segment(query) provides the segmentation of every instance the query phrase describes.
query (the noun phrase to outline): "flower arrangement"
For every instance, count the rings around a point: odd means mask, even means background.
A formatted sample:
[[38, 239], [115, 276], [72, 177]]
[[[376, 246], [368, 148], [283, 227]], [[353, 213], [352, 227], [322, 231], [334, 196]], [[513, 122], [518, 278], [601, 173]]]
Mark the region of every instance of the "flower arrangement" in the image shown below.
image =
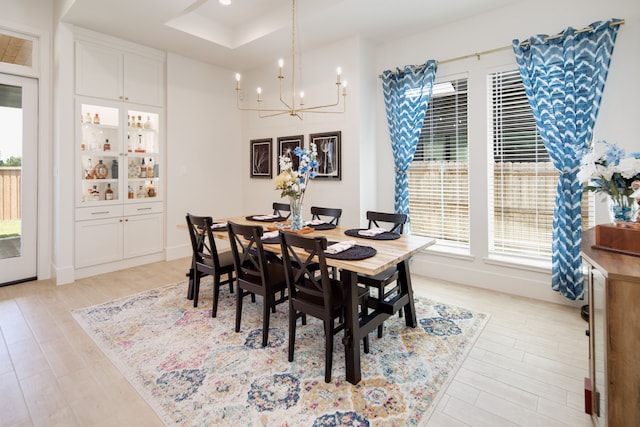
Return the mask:
[[584, 154], [581, 161], [580, 170], [577, 175], [579, 181], [587, 184], [583, 190], [608, 195], [614, 205], [625, 207], [630, 211], [637, 210], [636, 198], [640, 196], [637, 191], [640, 187], [640, 153], [630, 153], [627, 157], [624, 149], [620, 148], [617, 144], [604, 141], [600, 141]]
[[303, 199], [304, 195], [309, 179], [315, 178], [318, 166], [317, 157], [317, 149], [315, 144], [311, 143], [309, 149], [304, 149], [297, 147], [293, 150], [293, 154], [299, 158], [299, 164], [296, 170], [293, 166], [293, 159], [290, 151], [279, 157], [279, 162], [281, 173], [275, 178], [275, 188], [281, 191], [281, 197], [288, 196], [297, 199]]

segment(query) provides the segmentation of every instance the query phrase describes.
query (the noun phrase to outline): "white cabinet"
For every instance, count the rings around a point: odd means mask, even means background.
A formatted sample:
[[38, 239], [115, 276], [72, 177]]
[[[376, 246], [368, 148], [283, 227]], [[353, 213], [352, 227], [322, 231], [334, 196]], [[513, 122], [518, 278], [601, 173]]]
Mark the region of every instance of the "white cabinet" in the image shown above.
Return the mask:
[[76, 138], [74, 142], [75, 164], [75, 261], [76, 275], [85, 276], [155, 261], [161, 259], [164, 245], [163, 187], [164, 177], [163, 154], [165, 53], [109, 36], [78, 28], [74, 30], [75, 44]]
[[141, 203], [125, 206], [123, 211], [123, 206], [76, 208], [75, 244], [76, 248], [76, 268], [88, 267], [161, 252], [163, 247], [163, 220], [161, 203]]
[[75, 46], [76, 68], [76, 94], [155, 106], [162, 106], [164, 102], [164, 78], [165, 56], [163, 52], [135, 45], [121, 41], [113, 47], [114, 43], [103, 37], [98, 37], [89, 32], [77, 31]]

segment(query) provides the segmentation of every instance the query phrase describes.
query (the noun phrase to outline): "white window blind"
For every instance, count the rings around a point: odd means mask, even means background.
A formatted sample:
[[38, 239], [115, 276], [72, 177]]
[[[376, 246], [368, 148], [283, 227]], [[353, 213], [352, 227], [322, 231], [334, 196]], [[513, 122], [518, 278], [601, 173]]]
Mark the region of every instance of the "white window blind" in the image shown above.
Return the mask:
[[[489, 252], [498, 254], [522, 256], [544, 260], [551, 260], [552, 226], [558, 173], [552, 164], [538, 132], [518, 70], [496, 73], [489, 76], [489, 98], [492, 105], [489, 130], [489, 140], [492, 148], [489, 160]], [[583, 221], [589, 222], [589, 205], [585, 196], [583, 204]]]
[[434, 237], [440, 243], [469, 248], [469, 196], [467, 114], [467, 78], [435, 84], [429, 103], [418, 146], [409, 171], [409, 203], [412, 234]]

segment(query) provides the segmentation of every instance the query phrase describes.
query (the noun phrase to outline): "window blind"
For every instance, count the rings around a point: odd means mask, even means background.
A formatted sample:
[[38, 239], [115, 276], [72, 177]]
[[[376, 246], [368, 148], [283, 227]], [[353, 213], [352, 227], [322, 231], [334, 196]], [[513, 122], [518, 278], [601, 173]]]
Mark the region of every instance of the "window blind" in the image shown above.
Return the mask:
[[[489, 253], [523, 256], [545, 260], [551, 260], [552, 228], [558, 174], [549, 157], [539, 134], [524, 90], [519, 72], [514, 70], [489, 75], [489, 98], [491, 102], [490, 133], [489, 138], [492, 154], [489, 158]], [[589, 198], [583, 197], [583, 220], [587, 224], [590, 220]]]
[[409, 171], [409, 204], [412, 234], [434, 237], [441, 243], [464, 247], [469, 246], [469, 198], [467, 110], [467, 78], [438, 83], [434, 86], [415, 155]]

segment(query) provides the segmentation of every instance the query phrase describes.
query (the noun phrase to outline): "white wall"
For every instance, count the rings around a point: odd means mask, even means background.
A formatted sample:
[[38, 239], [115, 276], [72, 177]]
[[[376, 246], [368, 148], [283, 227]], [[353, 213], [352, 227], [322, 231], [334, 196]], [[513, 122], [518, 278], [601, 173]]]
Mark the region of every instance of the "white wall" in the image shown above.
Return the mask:
[[167, 54], [167, 102], [166, 109], [167, 125], [166, 148], [167, 179], [166, 208], [167, 227], [166, 246], [167, 259], [172, 259], [190, 255], [191, 251], [188, 236], [185, 230], [177, 230], [175, 225], [185, 223], [185, 214], [208, 215], [215, 217], [231, 216], [243, 213], [244, 193], [242, 184], [245, 173], [240, 160], [248, 147], [240, 137], [240, 113], [236, 110], [233, 76], [228, 70], [205, 64], [174, 54]]
[[[640, 3], [627, 0], [613, 0], [605, 3], [597, 0], [573, 0], [561, 1], [544, 0], [535, 2], [524, 2], [516, 6], [505, 8], [386, 44], [378, 49], [377, 72], [410, 64], [422, 64], [428, 59], [444, 60], [509, 45], [513, 39], [524, 39], [535, 34], [556, 34], [567, 27], [582, 28], [595, 21], [616, 18], [625, 19], [626, 23], [620, 29], [602, 102], [594, 138], [614, 140], [630, 150], [638, 150], [637, 130], [631, 125], [640, 114], [640, 105], [636, 101], [640, 96], [640, 88], [634, 84], [640, 62], [638, 47], [640, 39]], [[523, 269], [503, 263], [490, 262], [487, 250], [487, 148], [487, 124], [486, 75], [504, 67], [516, 69], [512, 49], [493, 54], [439, 65], [436, 79], [463, 73], [469, 77], [469, 140], [471, 180], [470, 186], [471, 228], [471, 257], [453, 257], [430, 253], [414, 257], [413, 272], [446, 280], [562, 303], [569, 302], [550, 289], [550, 275], [547, 269]], [[377, 115], [376, 120], [378, 139], [378, 194], [380, 210], [393, 209], [393, 165], [380, 85], [378, 85]], [[598, 223], [606, 219], [600, 216]]]
[[[345, 114], [305, 114], [303, 121], [288, 115], [260, 120], [255, 112], [243, 112], [241, 134], [244, 204], [244, 210], [248, 213], [268, 213], [273, 202], [282, 200], [279, 191], [274, 189], [274, 179], [250, 178], [249, 144], [251, 139], [273, 138], [273, 177], [277, 171], [277, 137], [303, 134], [305, 147], [309, 147], [309, 134], [336, 131], [342, 131], [342, 181], [316, 180], [311, 182], [306, 192], [304, 204], [305, 218], [310, 217], [308, 210], [312, 205], [328, 207], [341, 207], [343, 211], [340, 225], [359, 226], [362, 215], [361, 204], [361, 169], [368, 166], [361, 163], [360, 159], [363, 142], [363, 131], [361, 123], [362, 94], [368, 91], [361, 77], [372, 70], [363, 66], [374, 62], [370, 47], [365, 41], [353, 38], [312, 51], [303, 51], [301, 76], [298, 71], [299, 84], [295, 91], [304, 90], [306, 106], [334, 103], [335, 99], [335, 71], [338, 65], [342, 67], [344, 80], [348, 81], [347, 109]], [[242, 80], [242, 86], [248, 107], [255, 107], [255, 87], [263, 87], [264, 108], [278, 107], [277, 57], [273, 63], [244, 74]], [[286, 71], [285, 88], [290, 86], [290, 72]], [[372, 131], [367, 131], [368, 145], [372, 142]], [[370, 101], [372, 96], [367, 96], [365, 100]], [[291, 58], [282, 58], [290, 63]]]

